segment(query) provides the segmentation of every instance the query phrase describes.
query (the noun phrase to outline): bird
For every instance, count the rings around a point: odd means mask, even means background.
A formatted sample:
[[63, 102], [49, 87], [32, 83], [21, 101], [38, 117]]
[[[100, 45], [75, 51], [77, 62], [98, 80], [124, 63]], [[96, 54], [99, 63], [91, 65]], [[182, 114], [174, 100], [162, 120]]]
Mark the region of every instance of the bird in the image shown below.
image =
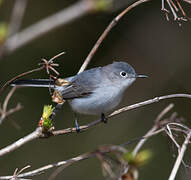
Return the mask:
[[[113, 63], [102, 67], [97, 67], [90, 69], [84, 71], [76, 75], [69, 77], [61, 79], [58, 81], [47, 79], [33, 79], [29, 80], [21, 79], [16, 80], [10, 85], [15, 86], [43, 87], [52, 88], [60, 98], [68, 101], [73, 110], [75, 114], [75, 120], [76, 128], [79, 132], [79, 127], [76, 114], [101, 115], [102, 122], [106, 122], [105, 114], [115, 109], [120, 103], [122, 99], [127, 88], [138, 78], [144, 78], [148, 76], [144, 75], [138, 75], [132, 66], [126, 62], [122, 61], [114, 61]], [[58, 83], [63, 82], [65, 83]]]

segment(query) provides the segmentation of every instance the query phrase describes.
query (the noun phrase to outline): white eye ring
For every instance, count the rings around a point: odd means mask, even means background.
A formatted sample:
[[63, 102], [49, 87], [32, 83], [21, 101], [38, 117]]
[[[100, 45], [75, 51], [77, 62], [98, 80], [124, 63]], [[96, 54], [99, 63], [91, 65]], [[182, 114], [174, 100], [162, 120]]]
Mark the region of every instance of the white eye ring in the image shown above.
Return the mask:
[[125, 71], [121, 71], [120, 73], [121, 77], [125, 78], [126, 76], [127, 78], [127, 73]]

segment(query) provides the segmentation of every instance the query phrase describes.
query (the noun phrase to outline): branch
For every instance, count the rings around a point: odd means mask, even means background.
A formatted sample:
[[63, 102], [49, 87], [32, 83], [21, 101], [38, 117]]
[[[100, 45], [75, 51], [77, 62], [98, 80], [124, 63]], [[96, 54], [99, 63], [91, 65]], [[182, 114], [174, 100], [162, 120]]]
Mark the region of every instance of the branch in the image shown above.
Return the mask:
[[80, 73], [84, 71], [92, 58], [98, 49], [101, 44], [108, 34], [112, 29], [112, 28], [116, 26], [120, 19], [128, 12], [135, 7], [145, 2], [151, 1], [149, 0], [140, 0], [138, 1], [137, 1], [131, 5], [127, 7], [127, 8], [114, 18], [104, 31], [97, 41], [94, 46], [91, 50], [81, 67], [78, 73]]
[[[38, 128], [32, 133], [8, 146], [0, 150], [0, 157], [7, 153], [11, 152], [20, 147], [28, 142], [29, 142], [40, 137], [43, 138], [45, 138], [53, 136], [62, 135], [76, 132], [76, 127], [72, 127], [74, 128], [70, 128], [54, 131], [53, 131], [47, 134], [43, 132], [41, 128]], [[108, 119], [112, 117], [120, 114], [127, 111], [145, 106], [150, 104], [159, 102], [161, 100], [173, 98], [191, 98], [191, 95], [189, 94], [171, 94], [173, 95], [169, 95], [158, 97], [154, 97], [156, 98], [151, 99], [138, 103], [128, 106], [126, 106], [122, 108], [117, 110], [112, 113], [107, 117]], [[89, 129], [89, 128], [99, 124], [103, 122], [102, 121], [101, 119], [98, 119], [86, 125], [80, 126], [80, 128], [81, 132], [86, 130]], [[19, 147], [18, 145], [19, 143]]]
[[0, 115], [1, 113], [0, 120], [0, 125], [6, 117], [15, 112], [20, 110], [22, 107], [18, 102], [17, 106], [14, 108], [10, 108], [12, 109], [7, 110], [8, 103], [9, 101], [16, 89], [16, 87], [13, 87], [6, 97], [4, 101], [2, 108], [0, 103]]
[[[144, 137], [150, 137], [150, 135], [151, 135], [160, 127], [160, 123], [159, 122], [164, 116], [166, 114], [174, 107], [174, 104], [169, 104], [158, 116], [155, 121], [155, 123], [153, 127], [146, 133]], [[133, 151], [133, 155], [136, 156], [138, 152], [145, 143], [146, 142], [148, 138], [145, 138], [141, 140], [136, 146]]]
[[17, 149], [27, 143], [42, 136], [42, 128], [38, 127], [35, 131], [20, 139], [13, 143], [14, 144], [9, 145], [6, 147], [0, 150], [0, 156], [2, 156]]
[[31, 74], [35, 72], [40, 71], [44, 69], [46, 69], [47, 73], [47, 74], [51, 77], [49, 78], [54, 77], [50, 72], [51, 69], [55, 74], [59, 75], [59, 74], [54, 68], [54, 66], [58, 67], [59, 65], [54, 63], [53, 60], [54, 60], [60, 56], [64, 54], [64, 52], [62, 52], [58, 54], [51, 58], [52, 59], [47, 60], [43, 58], [42, 61], [43, 62], [38, 64], [42, 66], [37, 68], [36, 68], [20, 74], [14, 77], [10, 80], [5, 83], [0, 89], [0, 95], [8, 88], [11, 83], [15, 81], [15, 80], [25, 76]]
[[[131, 143], [136, 142], [132, 140], [118, 146], [113, 145], [107, 146], [103, 146], [94, 151], [87, 153], [85, 153], [76, 157], [70, 159], [47, 165], [31, 171], [24, 173], [17, 173], [17, 178], [29, 177], [37, 175], [43, 173], [48, 170], [53, 168], [62, 166], [60, 170], [62, 170], [76, 162], [94, 157], [98, 157], [99, 160], [100, 155], [104, 157], [104, 154], [111, 152], [118, 152], [125, 153], [128, 151], [124, 148], [123, 147]], [[162, 124], [166, 122], [171, 122], [172, 116], [169, 118], [170, 120], [162, 120], [165, 122], [160, 121], [162, 117], [164, 117], [165, 114], [170, 111], [170, 110], [173, 106], [173, 104], [171, 104], [165, 108], [157, 117], [155, 121], [155, 124], [161, 122]], [[165, 127], [163, 127], [158, 130], [153, 131], [152, 133], [148, 133], [144, 136], [141, 138], [147, 139], [164, 131], [165, 131]], [[173, 125], [178, 126], [184, 129], [188, 130], [184, 125], [176, 123], [168, 123], [168, 125]], [[36, 138], [38, 137], [36, 136], [41, 137], [41, 132], [37, 135], [38, 136], [30, 134], [29, 136], [31, 136], [28, 138], [32, 139], [32, 137]], [[13, 177], [14, 176], [0, 176], [0, 179], [9, 179]], [[61, 171], [54, 173], [53, 175], [55, 176]], [[136, 150], [133, 151], [135, 157], [137, 153], [138, 151], [138, 149], [136, 153], [134, 153]], [[141, 142], [139, 142], [139, 143], [136, 147], [140, 146]], [[190, 139], [187, 139], [187, 144], [189, 140]], [[190, 132], [190, 136], [189, 137], [191, 136], [191, 131], [188, 132]], [[42, 130], [40, 128], [39, 131], [41, 131]], [[179, 129], [176, 130], [179, 131]]]
[[0, 95], [8, 88], [11, 83], [17, 79], [25, 76], [35, 72], [40, 71], [45, 68], [42, 66], [41, 67], [28, 71], [18, 75], [14, 77], [10, 80], [5, 83], [1, 88], [0, 91]]
[[[166, 18], [169, 22], [169, 15], [171, 12], [175, 22], [176, 20], [181, 27], [181, 21], [186, 21], [191, 20], [191, 18], [187, 16], [187, 15], [180, 3], [179, 0], [162, 0], [162, 6], [161, 10], [164, 11], [164, 12], [166, 16]], [[169, 9], [169, 10], [165, 8], [165, 1], [167, 2]], [[191, 1], [189, 0], [184, 0], [185, 2], [190, 3]], [[179, 13], [180, 15], [180, 16], [178, 15]]]
[[186, 138], [185, 139], [184, 143], [183, 143], [179, 153], [177, 157], [176, 161], [170, 175], [168, 180], [174, 180], [175, 178], [180, 165], [183, 159], [185, 151], [186, 151], [188, 143], [189, 143], [191, 136], [191, 129], [188, 133]]
[[[142, 102], [127, 106], [124, 107], [115, 111], [112, 113], [107, 117], [108, 119], [112, 117], [120, 114], [124, 112], [138, 108], [151, 104], [156, 103], [160, 101], [165, 99], [176, 98], [184, 97], [185, 98], [191, 98], [191, 95], [187, 94], [171, 94], [173, 95], [168, 95], [159, 97], [155, 97], [155, 98], [147, 100]], [[67, 133], [72, 133], [76, 132], [76, 127], [72, 127], [74, 128], [69, 128], [61, 130], [54, 131], [51, 133], [55, 136], [58, 135], [69, 134]], [[98, 124], [102, 123], [102, 120], [100, 119], [94, 121], [89, 123], [90, 124], [84, 125], [79, 127], [81, 131], [84, 131]]]
[[[60, 170], [62, 170], [76, 162], [78, 162], [82, 160], [84, 160], [95, 157], [98, 155], [103, 154], [101, 155], [114, 151], [112, 152], [117, 151], [122, 153], [126, 153], [127, 152], [125, 148], [122, 148], [128, 144], [131, 144], [136, 141], [129, 141], [124, 143], [119, 146], [114, 145], [106, 146], [102, 146], [96, 150], [92, 152], [86, 153], [83, 154], [73, 158], [55, 163], [50, 164], [25, 173], [17, 173], [17, 178], [28, 177], [34, 176], [43, 173], [48, 170], [53, 168], [62, 166]], [[148, 138], [158, 134], [164, 131], [164, 128], [162, 128], [158, 130], [151, 134], [143, 136], [142, 138]], [[14, 176], [0, 176], [0, 179], [9, 179], [13, 177]], [[55, 172], [57, 173], [52, 175], [55, 176], [61, 171], [57, 172]], [[51, 179], [50, 177], [49, 179]]]
[[20, 170], [17, 168], [16, 168], [12, 177], [11, 176], [11, 180], [31, 180], [33, 179], [22, 179], [20, 178], [18, 179], [18, 175], [20, 174], [25, 170], [31, 167], [28, 165], [24, 167]]
[[113, 116], [119, 114], [119, 113], [127, 111], [133, 109], [147, 105], [159, 102], [160, 101], [165, 99], [178, 98], [191, 98], [191, 94], [170, 94], [172, 95], [168, 95], [152, 98], [154, 99], [151, 99], [135, 104], [128, 106], [125, 107], [115, 111], [110, 115], [108, 116]]
[[[51, 164], [47, 165], [31, 171], [25, 173], [19, 174], [16, 176], [19, 178], [25, 177], [29, 177], [37, 175], [43, 173], [48, 170], [52, 168], [63, 166], [63, 168], [65, 168], [71, 165], [76, 162], [77, 162], [94, 157], [96, 157], [97, 154], [103, 154], [108, 153], [113, 151], [124, 152], [124, 148], [123, 148], [119, 146], [112, 145], [110, 146], [105, 146], [101, 147], [94, 151], [93, 152], [85, 153], [76, 157], [66, 160]], [[0, 176], [0, 179], [9, 179], [13, 177], [14, 176]]]
[[191, 0], [182, 0], [184, 1], [190, 4], [191, 4]]

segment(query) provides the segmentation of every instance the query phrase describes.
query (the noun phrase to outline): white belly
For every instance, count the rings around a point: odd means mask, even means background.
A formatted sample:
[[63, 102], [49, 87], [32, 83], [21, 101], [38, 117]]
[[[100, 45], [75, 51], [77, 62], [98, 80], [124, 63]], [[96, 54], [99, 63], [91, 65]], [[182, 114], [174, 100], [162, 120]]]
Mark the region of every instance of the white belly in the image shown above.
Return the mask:
[[119, 88], [117, 87], [114, 89], [107, 87], [105, 87], [103, 92], [102, 88], [95, 89], [97, 90], [89, 96], [81, 98], [76, 98], [72, 100], [69, 101], [70, 104], [73, 110], [79, 113], [86, 114], [98, 115], [102, 113], [105, 113], [112, 110], [120, 103], [123, 93], [121, 93]]

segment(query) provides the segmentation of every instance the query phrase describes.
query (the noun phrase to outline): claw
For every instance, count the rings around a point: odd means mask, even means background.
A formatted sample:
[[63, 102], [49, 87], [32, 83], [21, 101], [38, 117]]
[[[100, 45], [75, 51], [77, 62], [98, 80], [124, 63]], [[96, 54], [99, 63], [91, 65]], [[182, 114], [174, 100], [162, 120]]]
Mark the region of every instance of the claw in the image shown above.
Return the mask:
[[107, 123], [107, 118], [106, 118], [104, 113], [101, 113], [101, 120], [102, 122]]
[[79, 133], [80, 131], [80, 127], [78, 123], [77, 115], [75, 113], [75, 120], [76, 132]]

